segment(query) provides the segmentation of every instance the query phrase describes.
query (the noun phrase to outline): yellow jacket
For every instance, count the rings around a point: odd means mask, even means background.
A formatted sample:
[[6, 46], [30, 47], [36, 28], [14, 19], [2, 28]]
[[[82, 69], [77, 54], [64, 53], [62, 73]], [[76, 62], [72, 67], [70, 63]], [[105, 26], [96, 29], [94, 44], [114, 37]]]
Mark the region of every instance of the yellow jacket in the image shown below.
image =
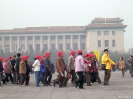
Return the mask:
[[110, 59], [109, 54], [103, 54], [102, 58], [101, 63], [106, 65], [106, 69], [112, 70], [110, 69], [112, 69], [112, 65], [115, 65], [115, 63]]

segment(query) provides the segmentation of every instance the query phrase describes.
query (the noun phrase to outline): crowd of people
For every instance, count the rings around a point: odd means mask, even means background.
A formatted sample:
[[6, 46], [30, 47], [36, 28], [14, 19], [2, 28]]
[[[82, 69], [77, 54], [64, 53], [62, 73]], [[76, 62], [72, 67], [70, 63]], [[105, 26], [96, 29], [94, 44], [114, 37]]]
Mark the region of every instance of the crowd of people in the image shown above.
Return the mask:
[[[51, 56], [51, 54], [50, 52], [46, 52], [45, 55], [41, 56], [42, 55], [37, 55], [33, 64], [30, 62], [28, 62], [28, 60], [29, 56], [21, 56], [21, 54], [19, 52], [18, 54], [11, 57], [6, 58], [8, 59], [2, 59], [4, 58], [0, 57], [0, 86], [4, 83], [11, 82], [12, 84], [16, 84], [21, 85], [21, 87], [27, 86], [29, 85], [30, 77], [30, 73], [32, 74], [33, 72], [35, 75], [35, 79], [36, 87], [41, 87], [40, 84], [41, 81], [43, 84], [43, 86], [52, 86], [51, 83], [52, 82], [54, 87], [58, 84], [59, 88], [67, 87], [68, 81], [70, 78], [71, 80], [71, 82], [75, 87], [80, 89], [84, 89], [84, 83], [87, 83], [87, 86], [93, 86], [91, 85], [95, 82], [99, 82], [97, 83], [100, 84], [102, 83], [101, 80], [99, 76], [98, 68], [100, 65], [95, 55], [96, 54], [92, 54], [88, 53], [83, 54], [82, 50], [78, 50], [78, 52], [72, 51], [71, 52], [69, 57], [67, 63], [65, 63], [63, 57], [64, 57], [64, 53], [60, 51], [57, 53], [56, 64], [55, 64], [50, 60]], [[109, 81], [111, 74], [112, 66], [116, 66], [116, 62], [112, 61], [108, 53], [108, 49], [106, 49], [105, 48], [104, 53], [101, 59], [101, 68], [105, 71], [105, 75], [103, 84], [104, 86], [108, 86], [109, 85]], [[125, 70], [125, 62], [123, 59], [123, 57], [121, 57], [119, 63], [119, 68], [122, 72], [122, 76], [124, 77]], [[132, 78], [133, 76], [133, 56], [130, 56], [130, 57], [128, 60], [130, 67], [130, 72]], [[52, 81], [52, 74], [55, 73], [55, 69], [56, 70], [58, 74], [56, 79], [55, 79]], [[34, 68], [34, 72], [33, 71]]]

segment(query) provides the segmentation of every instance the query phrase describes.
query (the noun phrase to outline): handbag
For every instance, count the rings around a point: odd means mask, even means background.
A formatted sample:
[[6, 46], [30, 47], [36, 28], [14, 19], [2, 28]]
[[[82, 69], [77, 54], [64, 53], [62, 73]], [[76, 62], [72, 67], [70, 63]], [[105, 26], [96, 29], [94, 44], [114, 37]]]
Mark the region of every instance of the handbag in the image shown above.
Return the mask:
[[102, 70], [105, 70], [106, 69], [106, 65], [104, 64], [102, 64], [101, 67]]

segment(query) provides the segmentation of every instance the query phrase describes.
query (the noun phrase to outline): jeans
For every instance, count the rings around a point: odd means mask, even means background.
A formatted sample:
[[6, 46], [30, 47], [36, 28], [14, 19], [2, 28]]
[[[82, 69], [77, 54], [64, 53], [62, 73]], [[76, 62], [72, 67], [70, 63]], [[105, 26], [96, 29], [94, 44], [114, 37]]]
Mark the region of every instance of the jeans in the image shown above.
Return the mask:
[[39, 86], [40, 80], [40, 73], [41, 75], [40, 71], [35, 71], [35, 74], [36, 86]]

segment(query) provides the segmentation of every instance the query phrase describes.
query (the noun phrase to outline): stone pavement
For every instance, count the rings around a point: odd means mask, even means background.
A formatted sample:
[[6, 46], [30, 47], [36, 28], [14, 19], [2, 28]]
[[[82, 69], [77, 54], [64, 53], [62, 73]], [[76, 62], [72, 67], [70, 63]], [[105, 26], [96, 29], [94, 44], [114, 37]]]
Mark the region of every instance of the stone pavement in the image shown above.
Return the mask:
[[[18, 85], [14, 85], [7, 83], [9, 84], [2, 86], [4, 87], [0, 87], [0, 99], [133, 99], [133, 78], [130, 78], [129, 70], [128, 73], [127, 71], [124, 79], [121, 75], [121, 72], [117, 71], [118, 72], [112, 72], [111, 78], [110, 81], [110, 85], [108, 86], [103, 86], [103, 84], [94, 83], [93, 86], [86, 86], [86, 84], [84, 85], [85, 89], [80, 89], [76, 88], [72, 85], [70, 84], [70, 80], [68, 86], [69, 87], [63, 88], [59, 88], [57, 84], [56, 87], [51, 86], [47, 86], [43, 87], [42, 84], [40, 84], [42, 87], [35, 87], [34, 75], [31, 75], [31, 77], [30, 86], [22, 87], [21, 87]], [[99, 71], [101, 80], [103, 80], [104, 74], [104, 72], [103, 71]], [[52, 77], [54, 78], [57, 76], [55, 75]]]

